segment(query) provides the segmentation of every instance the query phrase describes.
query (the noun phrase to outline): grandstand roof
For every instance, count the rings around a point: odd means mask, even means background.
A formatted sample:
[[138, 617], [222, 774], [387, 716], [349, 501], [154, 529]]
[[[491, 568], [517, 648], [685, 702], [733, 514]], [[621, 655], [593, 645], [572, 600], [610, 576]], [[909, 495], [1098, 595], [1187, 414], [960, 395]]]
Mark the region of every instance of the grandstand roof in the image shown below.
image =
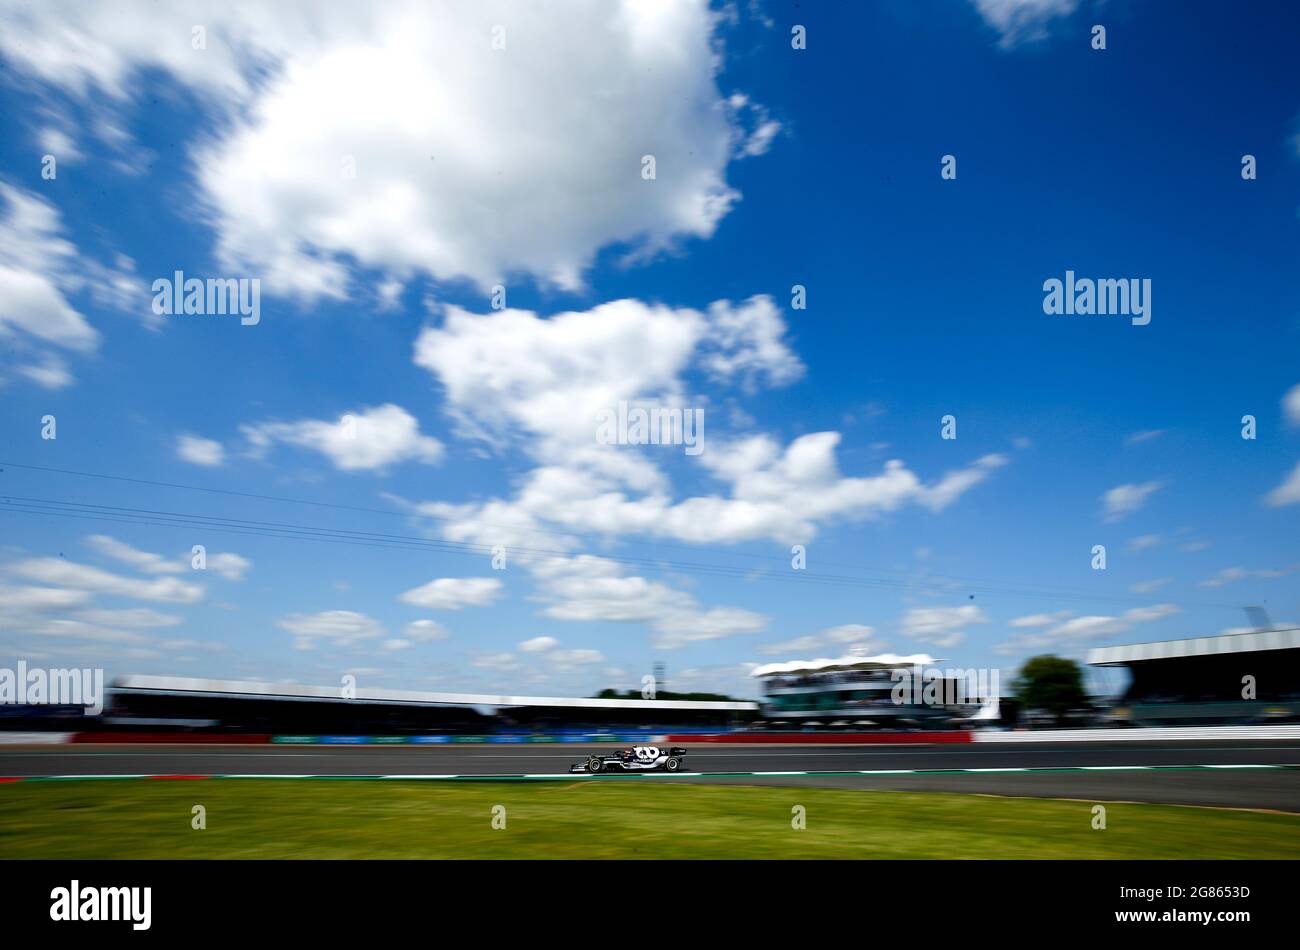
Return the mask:
[[781, 663], [775, 663], [758, 666], [751, 672], [751, 676], [762, 677], [783, 674], [888, 668], [918, 665], [926, 666], [935, 663], [935, 659], [926, 654], [903, 656], [887, 653], [873, 656], [850, 655], [832, 659], [825, 658], [808, 660], [798, 660]]
[[1089, 665], [1121, 665], [1133, 662], [1196, 657], [1226, 654], [1300, 648], [1300, 628], [1286, 628], [1194, 638], [1095, 648], [1089, 651], [1087, 661]]
[[176, 695], [219, 696], [234, 698], [364, 702], [405, 705], [517, 707], [548, 707], [681, 710], [750, 711], [758, 708], [754, 702], [722, 702], [677, 700], [603, 699], [572, 697], [550, 697], [415, 691], [384, 689], [357, 689], [353, 699], [345, 700], [339, 687], [304, 686], [296, 683], [216, 680], [169, 676], [127, 675], [115, 679], [112, 685], [114, 690]]

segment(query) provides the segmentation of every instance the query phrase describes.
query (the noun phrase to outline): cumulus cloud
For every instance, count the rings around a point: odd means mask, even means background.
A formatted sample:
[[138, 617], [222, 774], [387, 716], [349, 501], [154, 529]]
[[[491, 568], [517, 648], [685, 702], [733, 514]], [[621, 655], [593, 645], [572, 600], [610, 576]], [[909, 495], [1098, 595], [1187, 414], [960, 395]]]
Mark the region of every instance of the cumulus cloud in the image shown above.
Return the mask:
[[[661, 4], [624, 0], [573, 0], [560, 17], [538, 4], [405, 0], [373, 5], [330, 3], [229, 4], [218, 0], [160, 5], [138, 0], [101, 8], [7, 1], [1, 48], [18, 69], [88, 99], [95, 90], [124, 101], [133, 95], [132, 77], [142, 68], [160, 69], [221, 113], [220, 132], [191, 149], [199, 184], [218, 231], [218, 252], [226, 269], [260, 273], [274, 289], [312, 297], [347, 293], [349, 262], [403, 276], [422, 271], [441, 279], [467, 278], [485, 287], [520, 272], [565, 288], [577, 287], [598, 250], [616, 244], [645, 255], [687, 238], [708, 238], [741, 195], [725, 180], [730, 160], [767, 151], [779, 126], [758, 103], [730, 99], [717, 88], [716, 19], [705, 0]], [[207, 29], [207, 48], [198, 53], [189, 46], [194, 23]], [[642, 156], [656, 159], [655, 179], [642, 178]]]
[[544, 319], [528, 311], [506, 310], [477, 316], [449, 306], [442, 326], [425, 329], [415, 344], [415, 362], [437, 376], [449, 411], [464, 434], [501, 445], [513, 435], [538, 464], [521, 481], [514, 499], [457, 505], [433, 501], [419, 510], [444, 521], [439, 530], [458, 540], [527, 544], [527, 535], [545, 524], [581, 532], [651, 535], [698, 543], [772, 538], [787, 543], [811, 538], [820, 522], [839, 517], [871, 517], [912, 503], [939, 512], [1008, 462], [1004, 455], [987, 455], [928, 484], [896, 459], [874, 475], [842, 476], [836, 456], [839, 432], [808, 433], [785, 445], [768, 435], [710, 437], [693, 463], [726, 491], [675, 500], [658, 448], [602, 444], [597, 438], [598, 419], [620, 403], [688, 408], [706, 401], [690, 395], [686, 380], [691, 369], [734, 380], [739, 386], [788, 383], [803, 367], [784, 341], [784, 320], [771, 298], [758, 295], [740, 304], [716, 302], [703, 312], [623, 300]]
[[251, 560], [235, 553], [227, 552], [219, 552], [207, 556], [207, 569], [212, 570], [228, 580], [237, 581], [242, 581], [246, 573], [252, 565]]
[[385, 637], [386, 631], [380, 622], [364, 614], [347, 610], [331, 610], [310, 614], [298, 613], [285, 616], [276, 625], [294, 635], [294, 648], [305, 651], [314, 649], [322, 640], [333, 647], [351, 647], [363, 641]]
[[767, 618], [755, 612], [735, 607], [703, 607], [693, 596], [661, 582], [625, 573], [622, 565], [609, 559], [588, 555], [574, 557], [554, 557], [532, 565], [530, 569], [539, 583], [538, 598], [546, 604], [543, 613], [555, 619], [579, 621], [644, 622], [653, 630], [652, 645], [659, 649], [676, 649], [693, 642], [724, 638], [738, 634], [759, 632], [766, 627]]
[[517, 646], [521, 652], [533, 655], [537, 659], [546, 663], [553, 671], [563, 672], [603, 662], [605, 658], [601, 652], [589, 648], [561, 649], [559, 640], [548, 636], [539, 636], [522, 642]]
[[987, 23], [1001, 34], [1000, 46], [1007, 48], [1026, 42], [1041, 40], [1047, 36], [1050, 23], [1054, 20], [1072, 14], [1079, 4], [1079, 0], [973, 0], [975, 7]]
[[132, 608], [114, 609], [93, 608], [76, 611], [76, 618], [94, 624], [109, 627], [123, 627], [132, 629], [169, 627], [181, 624], [184, 620], [180, 616], [162, 613], [148, 608]]
[[206, 467], [214, 467], [222, 464], [225, 457], [225, 450], [221, 443], [215, 440], [198, 437], [186, 434], [178, 436], [176, 450], [179, 458], [189, 463]]
[[1067, 610], [1054, 613], [1041, 613], [1014, 618], [1010, 623], [1011, 627], [1022, 628], [1036, 628], [1052, 626], [1070, 615]]
[[1166, 433], [1166, 429], [1157, 429], [1153, 430], [1143, 430], [1132, 433], [1125, 438], [1125, 445], [1135, 445], [1144, 443], [1161, 437]]
[[883, 651], [886, 647], [885, 643], [875, 636], [875, 628], [869, 625], [847, 624], [826, 629], [818, 633], [806, 635], [759, 647], [758, 652], [767, 655], [793, 656], [814, 651], [830, 651], [839, 654], [869, 655]]
[[954, 607], [936, 607], [914, 608], [907, 611], [900, 624], [900, 631], [907, 637], [943, 648], [951, 648], [961, 643], [965, 636], [965, 628], [971, 625], [987, 623], [988, 619], [980, 608], [974, 605], [963, 605]]
[[1029, 628], [1033, 632], [1018, 634], [993, 648], [993, 652], [1000, 655], [1016, 655], [1038, 650], [1073, 650], [1093, 641], [1125, 632], [1137, 625], [1156, 621], [1180, 612], [1180, 608], [1172, 604], [1158, 604], [1149, 606], [1132, 608], [1119, 615], [1100, 615], [1072, 616], [1069, 611], [1032, 615], [1012, 620], [1010, 626], [1018, 628]]
[[513, 653], [506, 651], [479, 654], [471, 660], [472, 667], [498, 672], [511, 672], [518, 669], [520, 665]]
[[110, 536], [104, 535], [92, 535], [85, 538], [87, 546], [104, 556], [130, 565], [140, 572], [152, 574], [180, 573], [185, 569], [177, 560], [170, 560], [159, 554], [141, 550]]
[[1141, 484], [1130, 483], [1118, 486], [1105, 492], [1102, 498], [1105, 522], [1109, 523], [1117, 521], [1141, 509], [1151, 495], [1162, 487], [1162, 481], [1149, 481]]
[[527, 653], [540, 653], [555, 649], [559, 645], [559, 641], [553, 637], [545, 636], [539, 636], [522, 642], [518, 645], [520, 650]]
[[1300, 564], [1295, 564], [1280, 568], [1249, 569], [1239, 566], [1225, 568], [1212, 577], [1199, 582], [1199, 587], [1214, 588], [1225, 586], [1231, 583], [1252, 578], [1261, 579], [1273, 579], [1289, 575], [1300, 571]]
[[294, 422], [266, 422], [241, 426], [241, 432], [259, 453], [275, 443], [283, 443], [313, 450], [326, 456], [340, 470], [351, 471], [383, 469], [400, 462], [415, 461], [432, 464], [441, 460], [444, 449], [439, 440], [420, 434], [418, 421], [406, 410], [391, 403], [345, 414], [335, 421], [305, 420]]
[[68, 354], [86, 355], [97, 350], [100, 335], [69, 298], [86, 290], [98, 303], [121, 306], [136, 292], [141, 301], [148, 300], [143, 287], [128, 270], [133, 266], [128, 258], [119, 258], [120, 267], [108, 267], [83, 255], [65, 236], [59, 212], [42, 197], [0, 181], [0, 337], [14, 371], [44, 388], [59, 389], [74, 381], [65, 359]]
[[1130, 539], [1128, 545], [1128, 549], [1135, 552], [1157, 547], [1164, 541], [1159, 534], [1146, 534]]
[[146, 289], [135, 275], [133, 260], [119, 254], [109, 266], [83, 254], [64, 234], [64, 226], [55, 205], [37, 195], [0, 180], [0, 336], [15, 372], [46, 389], [60, 389], [74, 381], [65, 356], [92, 353], [99, 347], [100, 334], [71, 299], [85, 293], [94, 303], [153, 316], [141, 305], [148, 300]]
[[[56, 558], [33, 558], [4, 565], [7, 573], [39, 582], [29, 586], [0, 584], [0, 632], [38, 638], [27, 645], [9, 641], [9, 647], [24, 656], [35, 657], [34, 644], [56, 641], [62, 644], [49, 657], [72, 663], [83, 663], [89, 658], [141, 659], [157, 658], [177, 648], [175, 639], [164, 640], [149, 632], [182, 625], [184, 617], [144, 607], [103, 607], [94, 602], [97, 595], [128, 599], [177, 604], [195, 603], [204, 595], [201, 586], [181, 582], [175, 577], [155, 577], [144, 581]], [[159, 567], [147, 554], [125, 546], [120, 552], [143, 567]], [[202, 649], [221, 649], [220, 644], [208, 643]]]
[[1300, 502], [1300, 462], [1291, 471], [1278, 486], [1265, 495], [1265, 503], [1272, 507], [1280, 507]]
[[420, 619], [407, 624], [403, 630], [405, 639], [415, 642], [430, 642], [444, 640], [449, 637], [448, 631], [441, 625], [431, 619]]
[[[129, 565], [142, 573], [151, 574], [175, 574], [193, 570], [189, 554], [173, 558], [169, 558], [157, 553], [145, 551], [107, 535], [86, 536], [85, 543], [99, 554]], [[226, 579], [240, 581], [252, 564], [251, 560], [232, 552], [214, 552], [205, 555], [206, 569], [214, 571]]]
[[0, 602], [7, 610], [15, 613], [36, 612], [51, 610], [65, 610], [87, 603], [91, 598], [90, 591], [56, 587], [12, 586], [0, 585]]
[[182, 581], [174, 577], [163, 577], [147, 580], [125, 577], [93, 567], [54, 557], [41, 557], [19, 561], [9, 566], [10, 572], [29, 580], [44, 584], [92, 593], [100, 593], [148, 601], [182, 603], [195, 603], [203, 597], [204, 591], [200, 585]]
[[401, 594], [399, 598], [402, 602], [429, 609], [458, 610], [467, 607], [489, 606], [500, 597], [503, 585], [496, 578], [467, 577], [463, 578], [439, 578]]
[[1288, 423], [1292, 425], [1300, 425], [1300, 383], [1290, 388], [1284, 396], [1282, 402], [1283, 414]]

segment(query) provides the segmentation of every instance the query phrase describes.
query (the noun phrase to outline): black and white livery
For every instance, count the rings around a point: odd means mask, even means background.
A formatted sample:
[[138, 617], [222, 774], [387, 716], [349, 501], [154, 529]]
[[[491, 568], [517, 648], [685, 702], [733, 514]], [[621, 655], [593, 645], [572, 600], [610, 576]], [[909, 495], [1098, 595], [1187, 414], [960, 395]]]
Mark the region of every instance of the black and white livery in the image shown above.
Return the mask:
[[681, 747], [637, 746], [604, 754], [590, 755], [585, 762], [571, 766], [570, 773], [587, 773], [653, 771], [677, 772], [684, 769], [684, 757], [687, 750]]

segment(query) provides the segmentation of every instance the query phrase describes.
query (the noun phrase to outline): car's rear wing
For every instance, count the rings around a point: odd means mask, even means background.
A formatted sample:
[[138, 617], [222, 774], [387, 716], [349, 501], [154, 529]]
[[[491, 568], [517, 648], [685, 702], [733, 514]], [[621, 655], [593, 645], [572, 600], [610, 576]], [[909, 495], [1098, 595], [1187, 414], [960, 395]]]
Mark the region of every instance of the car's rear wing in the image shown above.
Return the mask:
[[669, 756], [681, 756], [687, 754], [687, 749], [683, 747], [670, 747], [669, 752]]

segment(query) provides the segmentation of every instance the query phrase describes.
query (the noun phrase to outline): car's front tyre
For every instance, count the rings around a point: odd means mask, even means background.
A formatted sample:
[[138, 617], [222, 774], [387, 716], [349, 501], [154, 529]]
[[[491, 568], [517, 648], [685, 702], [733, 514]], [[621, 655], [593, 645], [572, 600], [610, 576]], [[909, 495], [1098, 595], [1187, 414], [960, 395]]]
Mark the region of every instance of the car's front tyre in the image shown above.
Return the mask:
[[597, 773], [602, 771], [604, 763], [600, 757], [596, 756], [590, 756], [587, 761], [587, 770], [592, 773]]

